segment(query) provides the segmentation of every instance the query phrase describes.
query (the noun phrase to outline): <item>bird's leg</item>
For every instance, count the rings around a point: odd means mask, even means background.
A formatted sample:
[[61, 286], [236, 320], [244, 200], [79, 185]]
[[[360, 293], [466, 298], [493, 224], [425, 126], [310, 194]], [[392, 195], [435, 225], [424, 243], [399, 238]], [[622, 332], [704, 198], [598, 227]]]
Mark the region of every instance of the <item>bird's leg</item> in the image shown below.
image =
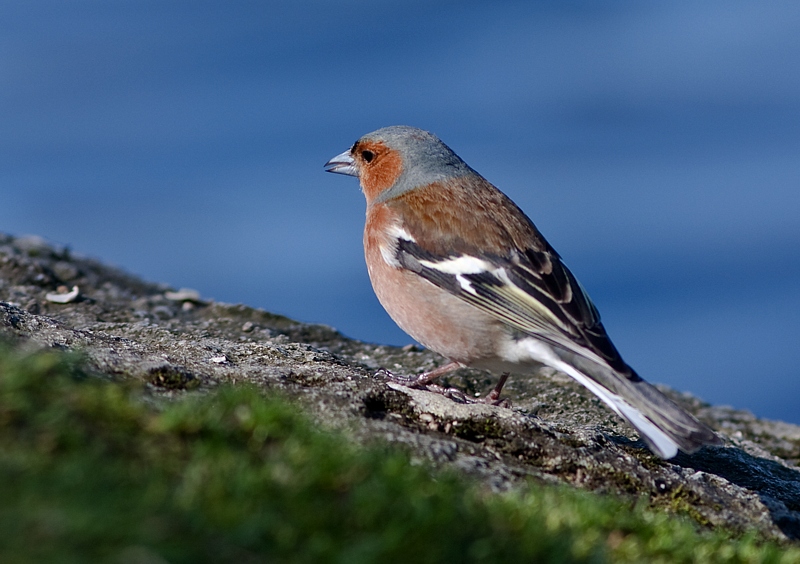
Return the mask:
[[503, 373], [500, 378], [494, 389], [488, 394], [483, 398], [476, 400], [486, 404], [495, 405], [499, 405], [507, 400], [499, 400], [500, 394], [509, 376], [509, 373]]
[[451, 362], [428, 372], [422, 373], [413, 381], [412, 386], [416, 387], [420, 386], [424, 386], [430, 383], [438, 377], [458, 369], [463, 366], [457, 362]]
[[405, 386], [418, 388], [419, 387], [423, 387], [430, 383], [438, 377], [453, 371], [461, 367], [462, 365], [456, 362], [452, 362], [428, 372], [423, 373], [415, 377], [406, 377], [396, 376], [384, 370], [383, 372], [387, 373], [389, 379]]

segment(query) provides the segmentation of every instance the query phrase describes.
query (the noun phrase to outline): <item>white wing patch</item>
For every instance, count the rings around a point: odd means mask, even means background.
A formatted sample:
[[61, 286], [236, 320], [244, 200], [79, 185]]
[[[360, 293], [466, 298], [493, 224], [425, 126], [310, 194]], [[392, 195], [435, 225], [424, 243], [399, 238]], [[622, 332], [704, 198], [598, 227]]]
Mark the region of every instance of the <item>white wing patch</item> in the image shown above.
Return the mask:
[[491, 272], [496, 270], [492, 264], [482, 259], [467, 255], [462, 255], [455, 258], [446, 259], [441, 261], [435, 261], [419, 260], [420, 264], [447, 274], [457, 275], [472, 274], [477, 274], [483, 272]]
[[477, 292], [474, 288], [469, 280], [465, 279], [463, 275], [459, 274], [455, 276], [455, 277], [459, 284], [463, 290], [477, 296]]
[[397, 257], [397, 240], [404, 240], [414, 243], [417, 241], [401, 226], [397, 224], [388, 226], [387, 234], [391, 243], [385, 244], [381, 244], [379, 247], [382, 258], [387, 264], [398, 269], [402, 266]]
[[477, 296], [477, 292], [473, 287], [471, 282], [464, 277], [464, 275], [471, 274], [477, 274], [485, 272], [491, 272], [495, 275], [499, 269], [494, 269], [492, 264], [482, 259], [467, 255], [462, 255], [455, 258], [446, 259], [441, 261], [437, 261], [419, 260], [420, 264], [425, 267], [436, 270], [445, 274], [454, 275], [461, 288], [465, 291]]
[[390, 226], [387, 231], [387, 233], [391, 238], [396, 239], [400, 239], [416, 243], [416, 241], [413, 236], [411, 236], [402, 226], [394, 224]]
[[385, 263], [395, 268], [401, 268], [401, 263], [397, 260], [396, 253], [396, 249], [395, 245], [381, 244], [379, 247], [381, 255]]

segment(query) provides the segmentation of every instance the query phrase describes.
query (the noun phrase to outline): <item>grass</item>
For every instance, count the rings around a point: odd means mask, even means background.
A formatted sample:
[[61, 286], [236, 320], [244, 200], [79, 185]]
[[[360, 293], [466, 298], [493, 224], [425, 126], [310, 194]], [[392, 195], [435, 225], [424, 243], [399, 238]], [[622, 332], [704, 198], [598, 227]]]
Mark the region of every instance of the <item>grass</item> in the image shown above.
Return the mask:
[[800, 562], [800, 551], [749, 537], [733, 538], [723, 532], [699, 531], [694, 524], [647, 507], [564, 487], [532, 485], [523, 492], [495, 495], [456, 475], [411, 464], [407, 454], [387, 447], [359, 448], [340, 435], [319, 431], [290, 401], [247, 387], [228, 388], [204, 397], [194, 396], [157, 408], [142, 400], [143, 389], [86, 376], [74, 359], [54, 352], [25, 355], [0, 347], [0, 562], [347, 562]]

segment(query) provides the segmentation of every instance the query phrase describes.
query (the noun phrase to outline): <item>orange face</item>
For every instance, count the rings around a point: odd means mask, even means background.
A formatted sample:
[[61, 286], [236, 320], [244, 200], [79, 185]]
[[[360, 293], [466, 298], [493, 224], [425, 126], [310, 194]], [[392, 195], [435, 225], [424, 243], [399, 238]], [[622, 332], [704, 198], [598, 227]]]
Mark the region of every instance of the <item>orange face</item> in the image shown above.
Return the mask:
[[360, 141], [351, 149], [351, 154], [358, 167], [360, 182], [368, 204], [382, 192], [392, 186], [401, 174], [403, 166], [402, 160], [399, 154], [381, 142], [373, 141]]

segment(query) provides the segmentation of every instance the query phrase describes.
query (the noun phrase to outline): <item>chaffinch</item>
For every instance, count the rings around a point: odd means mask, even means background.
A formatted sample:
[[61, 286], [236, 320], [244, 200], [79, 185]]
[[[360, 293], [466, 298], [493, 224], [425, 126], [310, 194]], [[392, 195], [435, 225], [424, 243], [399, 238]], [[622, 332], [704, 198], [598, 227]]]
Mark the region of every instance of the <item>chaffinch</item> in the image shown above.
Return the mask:
[[364, 135], [349, 149], [325, 163], [326, 171], [358, 177], [368, 206], [363, 241], [369, 275], [377, 297], [394, 321], [419, 343], [451, 360], [448, 364], [415, 379], [418, 386], [463, 365], [500, 373], [500, 382], [487, 399], [495, 402], [509, 373], [528, 372], [545, 365], [566, 373], [599, 397], [609, 407], [635, 427], [652, 450], [665, 459], [676, 455], [678, 449], [691, 453], [705, 444], [721, 444], [714, 432], [672, 402], [625, 363], [608, 336], [589, 296], [555, 251], [519, 207], [464, 162], [434, 134], [410, 126], [392, 126]]

